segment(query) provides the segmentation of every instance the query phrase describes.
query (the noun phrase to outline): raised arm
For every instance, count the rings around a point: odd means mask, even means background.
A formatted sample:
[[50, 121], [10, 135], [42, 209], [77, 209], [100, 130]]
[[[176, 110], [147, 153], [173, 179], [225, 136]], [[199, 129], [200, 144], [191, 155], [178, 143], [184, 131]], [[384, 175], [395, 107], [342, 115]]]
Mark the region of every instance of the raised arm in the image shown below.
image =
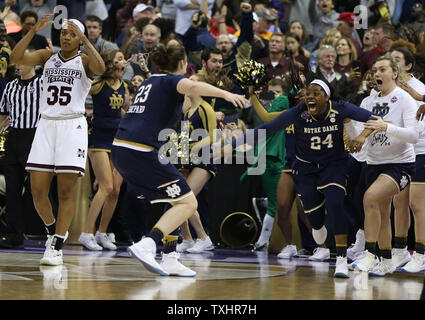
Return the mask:
[[317, 0], [310, 0], [308, 10], [309, 17], [311, 22], [313, 25], [317, 23], [318, 21], [318, 15], [316, 9], [317, 4]]
[[251, 101], [255, 111], [262, 121], [267, 122], [269, 122], [273, 120], [281, 114], [287, 110], [285, 110], [277, 112], [267, 112], [263, 105], [261, 103], [258, 98], [256, 94], [251, 94]]
[[365, 122], [372, 119], [373, 113], [361, 107], [359, 107], [353, 104], [344, 101], [343, 103], [344, 109], [344, 118], [348, 118], [361, 122]]
[[106, 68], [103, 59], [94, 47], [87, 38], [82, 32], [72, 21], [68, 20], [67, 25], [71, 31], [75, 33], [82, 42], [87, 53], [87, 56], [82, 54], [82, 57], [85, 69], [96, 75], [101, 75], [105, 72]]
[[242, 14], [241, 20], [240, 31], [240, 35], [237, 40], [236, 47], [238, 47], [245, 41], [251, 43], [252, 40], [254, 36], [253, 27], [253, 20], [252, 7], [249, 3], [243, 2], [241, 2], [240, 6]]
[[[266, 134], [269, 135], [273, 134], [287, 127], [293, 123], [296, 118], [296, 116], [300, 107], [296, 107], [289, 109], [282, 113], [272, 121], [264, 124], [254, 129], [253, 136], [255, 144], [258, 140], [258, 131], [264, 129], [266, 130]], [[232, 141], [232, 147], [236, 147], [244, 143], [245, 138], [246, 134]]]
[[237, 107], [244, 108], [248, 104], [248, 100], [242, 95], [234, 94], [224, 90], [220, 89], [209, 84], [202, 82], [198, 82], [186, 78], [179, 81], [177, 85], [177, 91], [181, 94], [191, 94], [201, 96], [222, 98], [231, 103]]
[[26, 52], [27, 49], [30, 43], [37, 31], [41, 30], [54, 23], [53, 21], [48, 21], [54, 14], [50, 14], [45, 16], [37, 22], [23, 38], [17, 43], [12, 52], [10, 59], [11, 64], [20, 64], [29, 66], [42, 65], [49, 59], [52, 54], [52, 52], [46, 49], [43, 49], [32, 52]]
[[[283, 113], [272, 121], [264, 124], [254, 129], [250, 136], [253, 140], [248, 142], [251, 144], [254, 144], [258, 142], [259, 138], [259, 130], [266, 129], [266, 135], [269, 135], [287, 127], [294, 122], [301, 106], [297, 106], [290, 109]], [[227, 158], [232, 154], [233, 149], [241, 145], [246, 143], [246, 138], [247, 134], [246, 134], [235, 139], [230, 143], [223, 146], [219, 152], [220, 153], [214, 152], [213, 155], [214, 161], [215, 161], [222, 157]]]

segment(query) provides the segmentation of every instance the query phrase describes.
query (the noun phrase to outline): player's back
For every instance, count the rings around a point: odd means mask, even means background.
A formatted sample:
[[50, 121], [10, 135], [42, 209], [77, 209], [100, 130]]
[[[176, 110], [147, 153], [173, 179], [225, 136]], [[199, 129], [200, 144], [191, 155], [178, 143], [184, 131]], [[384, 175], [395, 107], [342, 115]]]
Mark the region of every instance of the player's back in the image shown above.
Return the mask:
[[159, 134], [163, 129], [172, 128], [182, 115], [182, 105], [184, 96], [177, 92], [177, 83], [185, 76], [162, 73], [160, 74], [155, 74], [141, 84], [136, 91], [133, 103], [129, 108], [121, 121], [116, 137], [122, 143], [133, 142], [125, 146], [130, 147], [135, 144], [141, 144], [159, 149], [164, 142], [159, 140]]
[[42, 116], [50, 118], [64, 118], [71, 117], [76, 114], [85, 114], [85, 101], [91, 86], [91, 81], [88, 77], [84, 69], [83, 62], [80, 54], [68, 59], [64, 59], [59, 52], [50, 57], [45, 64], [43, 72], [43, 91], [41, 101], [41, 107], [40, 112]]

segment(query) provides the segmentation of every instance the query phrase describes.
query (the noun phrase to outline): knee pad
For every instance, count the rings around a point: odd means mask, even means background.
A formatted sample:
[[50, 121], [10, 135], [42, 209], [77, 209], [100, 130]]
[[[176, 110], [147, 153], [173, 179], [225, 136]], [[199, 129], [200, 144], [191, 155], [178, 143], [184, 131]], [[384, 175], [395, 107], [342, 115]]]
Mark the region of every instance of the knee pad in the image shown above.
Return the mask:
[[327, 230], [325, 226], [323, 225], [320, 229], [316, 229], [312, 228], [312, 235], [315, 241], [318, 245], [321, 245], [325, 243], [327, 236]]

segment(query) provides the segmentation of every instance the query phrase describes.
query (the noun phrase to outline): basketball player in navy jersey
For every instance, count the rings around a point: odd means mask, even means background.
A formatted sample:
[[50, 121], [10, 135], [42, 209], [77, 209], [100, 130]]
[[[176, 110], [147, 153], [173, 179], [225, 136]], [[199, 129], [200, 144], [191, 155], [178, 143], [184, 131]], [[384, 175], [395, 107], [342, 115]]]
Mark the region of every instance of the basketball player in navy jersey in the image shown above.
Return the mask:
[[183, 177], [176, 168], [159, 149], [163, 146], [166, 135], [160, 139], [163, 129], [172, 128], [181, 117], [184, 94], [190, 94], [223, 98], [236, 106], [243, 107], [249, 102], [242, 96], [230, 93], [205, 83], [192, 81], [184, 77], [187, 66], [187, 57], [183, 46], [174, 44], [165, 46], [161, 44], [151, 54], [152, 59], [162, 72], [153, 75], [139, 86], [136, 92], [134, 101], [122, 119], [117, 133], [113, 143], [112, 155], [113, 163], [124, 179], [139, 194], [139, 198], [144, 198], [152, 203], [167, 202], [173, 207], [166, 211], [145, 238], [128, 248], [129, 253], [140, 261], [149, 271], [163, 275], [196, 276], [195, 272], [184, 266], [177, 260], [177, 255], [164, 254], [161, 266], [155, 259], [157, 245], [164, 239], [164, 247], [177, 243], [177, 236], [168, 235], [194, 214], [197, 209], [197, 199]]
[[[284, 166], [279, 178], [275, 192], [276, 192], [276, 198], [277, 206], [276, 210], [278, 215], [278, 224], [285, 239], [286, 245], [278, 255], [278, 258], [284, 258], [289, 259], [297, 254], [296, 246], [292, 240], [292, 227], [290, 219], [290, 214], [294, 201], [296, 201], [297, 213], [301, 221], [306, 226], [300, 226], [300, 228], [306, 228], [308, 226], [307, 232], [311, 230], [310, 224], [303, 210], [302, 206], [296, 193], [295, 186], [292, 176], [292, 169], [295, 158], [295, 133], [294, 126], [291, 125], [284, 129], [285, 139], [285, 157]], [[268, 122], [274, 119], [287, 110], [279, 111], [271, 111], [267, 112], [265, 108], [261, 104], [260, 100], [253, 93], [254, 91], [253, 87], [249, 87], [249, 91], [251, 95], [251, 101], [256, 112], [263, 121]], [[317, 255], [312, 255], [313, 259], [317, 257]], [[304, 235], [303, 240], [306, 239]]]
[[[31, 189], [35, 206], [46, 227], [48, 234], [48, 238], [44, 255], [40, 262], [49, 265], [63, 265], [63, 258], [62, 247], [69, 229], [75, 209], [75, 190], [78, 177], [84, 175], [86, 165], [87, 143], [87, 123], [84, 116], [85, 110], [85, 100], [91, 85], [91, 79], [95, 74], [100, 75], [105, 71], [105, 66], [101, 57], [84, 34], [85, 29], [82, 23], [74, 19], [65, 21], [60, 34], [60, 40], [61, 50], [57, 53], [44, 49], [26, 53], [27, 48], [37, 31], [41, 30], [54, 23], [48, 20], [54, 16], [50, 14], [42, 18], [37, 23], [14, 48], [11, 57], [11, 63], [27, 65], [44, 65], [43, 76], [43, 92], [40, 107], [41, 119], [36, 131], [30, 154], [25, 168], [30, 171]], [[58, 181], [58, 190], [59, 208], [56, 222], [48, 196], [51, 182], [55, 173]], [[84, 45], [87, 54], [79, 54], [80, 45]]]
[[[346, 253], [347, 245], [347, 234], [348, 230], [346, 214], [344, 210], [345, 186], [345, 172], [347, 155], [344, 144], [343, 136], [344, 122], [346, 118], [363, 122], [370, 121], [372, 113], [344, 101], [330, 101], [331, 92], [328, 85], [320, 80], [313, 80], [308, 87], [305, 102], [282, 113], [275, 119], [255, 129], [253, 138], [258, 139], [258, 129], [267, 129], [267, 135], [272, 134], [293, 124], [295, 132], [295, 153], [296, 159], [292, 169], [296, 190], [311, 224], [313, 237], [318, 245], [323, 245], [327, 236], [327, 231], [325, 225], [325, 207], [331, 217], [335, 237], [337, 257], [335, 277], [348, 278], [348, 270]], [[235, 140], [230, 144], [223, 147], [224, 156], [231, 154], [233, 148], [245, 142], [244, 136]]]

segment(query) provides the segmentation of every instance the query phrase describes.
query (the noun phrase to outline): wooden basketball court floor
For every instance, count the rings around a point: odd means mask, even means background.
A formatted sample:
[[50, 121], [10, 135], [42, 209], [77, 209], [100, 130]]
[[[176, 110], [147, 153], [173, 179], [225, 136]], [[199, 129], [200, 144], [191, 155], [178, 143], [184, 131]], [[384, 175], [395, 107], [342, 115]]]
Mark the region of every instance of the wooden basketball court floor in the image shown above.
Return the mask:
[[96, 252], [85, 251], [82, 246], [72, 244], [64, 247], [64, 266], [40, 266], [39, 261], [43, 253], [44, 241], [25, 241], [25, 250], [0, 250], [0, 300], [386, 300], [419, 300], [423, 294], [425, 273], [409, 274], [397, 271], [389, 276], [369, 279], [366, 273], [350, 271], [350, 279], [333, 279], [335, 263], [334, 257], [324, 262], [311, 262], [305, 257], [298, 257], [291, 260], [277, 259], [276, 254], [243, 250], [216, 249], [212, 252], [199, 254], [181, 254], [180, 259], [184, 264], [197, 272], [197, 276], [193, 278], [165, 277], [153, 274], [146, 270], [138, 260], [130, 257], [123, 246], [115, 252], [108, 251]]

